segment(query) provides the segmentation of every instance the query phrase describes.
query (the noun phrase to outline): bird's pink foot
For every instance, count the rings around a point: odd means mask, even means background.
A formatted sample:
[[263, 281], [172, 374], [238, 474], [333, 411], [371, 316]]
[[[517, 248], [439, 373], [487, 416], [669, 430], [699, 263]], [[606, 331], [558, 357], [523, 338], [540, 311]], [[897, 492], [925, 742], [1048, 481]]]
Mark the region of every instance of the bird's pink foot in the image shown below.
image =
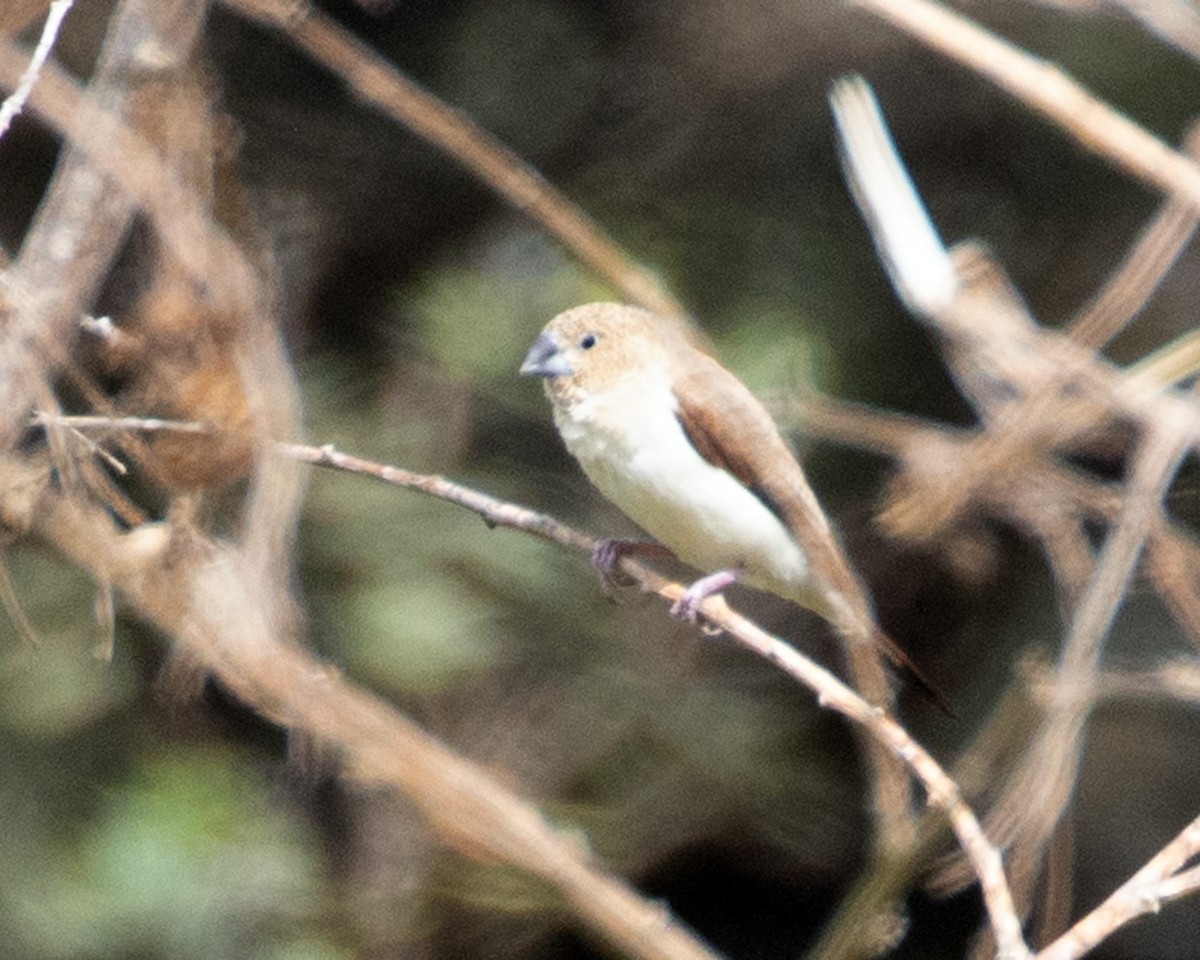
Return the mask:
[[622, 558], [633, 556], [670, 557], [671, 552], [661, 545], [639, 541], [605, 538], [597, 540], [591, 554], [591, 564], [598, 574], [605, 594], [611, 596], [617, 587], [633, 585], [636, 581], [619, 568]]
[[706, 576], [692, 583], [672, 606], [670, 612], [671, 617], [691, 623], [696, 622], [700, 607], [707, 598], [722, 591], [727, 587], [740, 579], [741, 573], [736, 569], [727, 569]]

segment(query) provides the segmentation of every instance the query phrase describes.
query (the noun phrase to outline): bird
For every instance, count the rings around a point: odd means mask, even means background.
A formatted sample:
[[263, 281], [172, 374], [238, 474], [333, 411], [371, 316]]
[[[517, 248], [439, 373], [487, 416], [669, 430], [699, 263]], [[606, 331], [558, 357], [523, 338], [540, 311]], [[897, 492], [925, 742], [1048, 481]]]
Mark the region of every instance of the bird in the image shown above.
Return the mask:
[[704, 574], [684, 591], [670, 611], [676, 618], [695, 622], [706, 599], [736, 582], [775, 594], [821, 615], [848, 642], [873, 644], [937, 700], [941, 698], [904, 652], [877, 626], [870, 600], [795, 456], [765, 407], [683, 322], [625, 304], [602, 302], [577, 306], [555, 316], [536, 337], [520, 366], [520, 375], [542, 378], [559, 435], [593, 486], [658, 543], [602, 539], [592, 557], [606, 582], [611, 582], [622, 556], [667, 551]]

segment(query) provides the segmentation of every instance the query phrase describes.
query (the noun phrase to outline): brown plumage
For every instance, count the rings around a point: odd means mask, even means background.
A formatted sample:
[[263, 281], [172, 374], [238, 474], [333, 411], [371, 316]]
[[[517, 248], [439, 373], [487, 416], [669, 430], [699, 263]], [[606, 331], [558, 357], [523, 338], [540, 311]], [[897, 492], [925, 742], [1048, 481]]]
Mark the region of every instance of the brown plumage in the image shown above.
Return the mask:
[[765, 408], [741, 382], [674, 322], [630, 306], [597, 302], [555, 316], [533, 344], [520, 371], [542, 377], [563, 441], [599, 490], [679, 558], [709, 575], [692, 586], [672, 612], [691, 620], [706, 596], [736, 580], [778, 594], [820, 614], [848, 641], [874, 643], [928, 687], [902, 651], [876, 626], [868, 595], [847, 560], [803, 472]]

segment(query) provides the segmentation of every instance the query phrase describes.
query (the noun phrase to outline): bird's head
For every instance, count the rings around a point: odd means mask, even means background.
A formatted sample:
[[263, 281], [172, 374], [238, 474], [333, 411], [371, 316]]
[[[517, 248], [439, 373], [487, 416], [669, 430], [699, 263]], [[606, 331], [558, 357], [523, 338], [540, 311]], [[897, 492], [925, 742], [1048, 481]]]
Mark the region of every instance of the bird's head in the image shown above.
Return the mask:
[[604, 392], [622, 379], [665, 362], [674, 329], [671, 322], [639, 308], [615, 303], [592, 303], [565, 311], [549, 322], [532, 344], [520, 368], [521, 375], [544, 377], [551, 399]]

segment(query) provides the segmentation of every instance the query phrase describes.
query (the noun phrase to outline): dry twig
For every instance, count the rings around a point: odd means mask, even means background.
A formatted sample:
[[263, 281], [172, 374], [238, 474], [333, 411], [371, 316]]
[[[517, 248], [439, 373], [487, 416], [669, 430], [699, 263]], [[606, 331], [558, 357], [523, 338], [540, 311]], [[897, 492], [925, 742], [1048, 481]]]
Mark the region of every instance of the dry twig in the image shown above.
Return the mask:
[[339, 78], [363, 101], [370, 103], [452, 157], [525, 215], [530, 216], [588, 266], [630, 300], [658, 313], [685, 318], [687, 313], [659, 279], [637, 263], [598, 226], [527, 163], [469, 118], [415, 83], [346, 30], [304, 0], [225, 0], [226, 4], [243, 15], [284, 32], [290, 41]]
[[[7, 483], [0, 501], [0, 524], [40, 535], [103, 584], [111, 584], [138, 613], [173, 637], [181, 651], [212, 674], [234, 695], [269, 720], [336, 751], [346, 777], [363, 786], [393, 790], [415, 803], [445, 841], [467, 854], [491, 856], [530, 872], [552, 886], [591, 929], [632, 956], [652, 960], [714, 960], [715, 955], [670, 917], [663, 907], [638, 895], [628, 885], [598, 868], [581, 844], [546, 821], [540, 812], [475, 764], [460, 757], [375, 696], [349, 682], [291, 641], [272, 604], [266, 604], [246, 551], [191, 532], [177, 539], [165, 524], [149, 524], [122, 534], [103, 509], [55, 492], [43, 469], [8, 459], [0, 464]], [[506, 519], [521, 509], [495, 502], [490, 515]]]
[[[1068, 332], [1078, 343], [1098, 349], [1128, 325], [1150, 299], [1193, 237], [1200, 222], [1200, 210], [1189, 201], [1173, 197], [1167, 199], [1158, 213], [1144, 229], [1119, 266], [1093, 298], [1068, 324]], [[1194, 125], [1184, 139], [1185, 151], [1193, 161], [1200, 159], [1200, 125]]]
[[[700, 609], [706, 620], [813, 691], [821, 704], [850, 719], [898, 757], [925, 788], [930, 805], [944, 812], [980, 884], [993, 932], [1006, 957], [1017, 958], [1029, 955], [1012, 904], [1001, 860], [953, 781], [933, 758], [895, 719], [863, 698], [822, 667], [729, 608], [721, 596], [709, 598]], [[453, 502], [479, 514], [489, 526], [512, 527], [591, 555], [596, 541], [545, 515], [498, 500], [439, 477], [363, 460], [327, 446], [318, 448], [283, 443], [276, 448], [285, 455], [306, 462], [362, 474]], [[621, 567], [644, 591], [653, 592], [672, 604], [681, 596], [685, 588], [626, 558]]]
[[1179, 153], [1103, 101], [1090, 94], [1056, 65], [1034, 57], [934, 0], [852, 0], [856, 5], [868, 9], [950, 58], [972, 68], [1071, 135], [1079, 144], [1167, 195], [1178, 196], [1200, 210], [1200, 166]]
[[[981, 249], [964, 245], [947, 257], [890, 141], [880, 113], [863, 81], [854, 79], [838, 83], [832, 98], [842, 138], [847, 174], [899, 296], [943, 339], [950, 368], [984, 425], [970, 440], [945, 433], [917, 444], [909, 421], [875, 422], [859, 438], [901, 455], [910, 475], [906, 482], [908, 517], [894, 503], [885, 516], [894, 531], [929, 537], [985, 499], [997, 476], [1017, 468], [1020, 477], [999, 498], [1040, 537], [1074, 607], [1043, 724], [988, 820], [1011, 853], [1010, 871], [1024, 916], [1053, 835], [1073, 791], [1088, 718], [1093, 707], [1103, 641], [1128, 587], [1144, 544], [1167, 529], [1161, 501], [1179, 463], [1200, 438], [1200, 411], [1190, 399], [1165, 393], [1158, 363], [1124, 375], [1106, 366], [1092, 352], [1040, 329], [1003, 273]], [[1123, 417], [1138, 424], [1143, 439], [1132, 459], [1131, 479], [1107, 518], [1114, 523], [1098, 562], [1091, 563], [1078, 497], [1063, 498], [1065, 474], [1052, 457]], [[977, 29], [924, 0], [866, 4], [904, 12], [944, 44], [979, 37]], [[1150, 279], [1117, 277], [1114, 288], [1137, 296], [1112, 297], [1100, 314], [1110, 319], [1085, 324], [1086, 337], [1097, 338], [1091, 327], [1113, 328], [1118, 303], [1128, 312], [1136, 308], [1166, 270], [1161, 263], [1148, 270]], [[1168, 265], [1191, 226], [1168, 222], [1155, 238]], [[1024, 495], [1040, 472], [1050, 483], [1036, 486], [1059, 493], [1048, 510]], [[1166, 553], [1159, 553], [1160, 583], [1177, 585], [1186, 578], [1164, 571]], [[957, 469], [948, 453], [957, 447], [969, 451]], [[983, 44], [996, 61], [1012, 66], [1012, 60]], [[957, 283], [945, 283], [948, 266]]]
[[1200, 817], [1193, 821], [1170, 843], [1104, 901], [1063, 935], [1036, 955], [1036, 960], [1074, 960], [1084, 955], [1118, 929], [1141, 916], [1159, 911], [1165, 902], [1200, 890], [1200, 867], [1182, 869], [1188, 861], [1200, 854]]
[[13, 93], [0, 104], [0, 139], [7, 132], [13, 119], [21, 112], [37, 79], [41, 69], [56, 40], [63, 21], [74, 0], [52, 0], [42, 32], [29, 63]]

